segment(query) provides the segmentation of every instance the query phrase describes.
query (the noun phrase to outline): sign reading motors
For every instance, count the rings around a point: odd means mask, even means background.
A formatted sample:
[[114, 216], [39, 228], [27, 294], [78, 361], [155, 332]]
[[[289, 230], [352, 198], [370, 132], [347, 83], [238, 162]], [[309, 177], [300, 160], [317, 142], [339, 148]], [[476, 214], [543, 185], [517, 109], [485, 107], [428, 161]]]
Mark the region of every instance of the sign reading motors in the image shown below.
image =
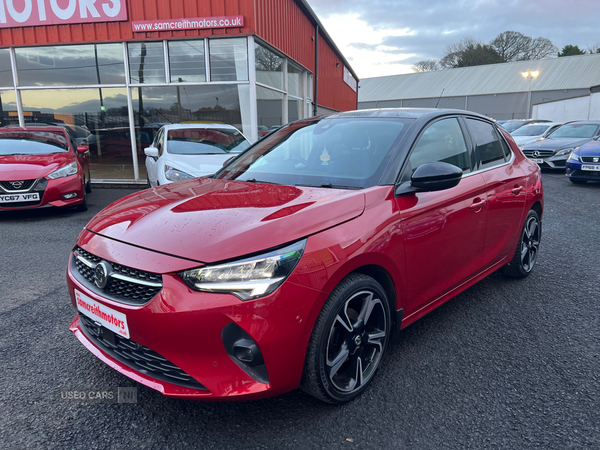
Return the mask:
[[344, 66], [343, 78], [345, 83], [355, 92], [357, 92], [357, 82], [356, 80], [348, 69]]
[[198, 18], [190, 18], [141, 21], [136, 21], [132, 22], [132, 31], [137, 32], [165, 31], [188, 30], [195, 30], [221, 28], [236, 28], [244, 26], [244, 17], [240, 15], [236, 16], [225, 16]]
[[47, 25], [55, 25], [98, 22], [127, 21], [127, 11], [126, 0], [0, 0], [0, 28], [4, 28]]

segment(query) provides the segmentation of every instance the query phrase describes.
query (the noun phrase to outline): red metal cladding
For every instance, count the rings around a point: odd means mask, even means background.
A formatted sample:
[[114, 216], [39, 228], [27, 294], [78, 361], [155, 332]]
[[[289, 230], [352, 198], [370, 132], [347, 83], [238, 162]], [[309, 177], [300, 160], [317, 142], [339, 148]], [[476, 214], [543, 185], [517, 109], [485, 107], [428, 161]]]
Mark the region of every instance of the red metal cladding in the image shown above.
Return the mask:
[[[254, 33], [254, 0], [127, 0], [128, 16], [129, 20], [122, 22], [54, 25], [0, 29], [0, 47], [77, 43], [123, 41], [151, 39], [174, 39], [228, 35], [249, 35]], [[241, 28], [153, 32], [133, 33], [131, 24], [132, 21], [222, 16], [237, 16], [244, 15], [244, 26]]]
[[341, 111], [353, 110], [357, 109], [357, 93], [349, 85], [345, 83], [343, 78], [344, 72], [344, 63], [333, 50], [321, 34], [320, 36], [319, 43], [319, 79], [318, 104], [325, 107]]

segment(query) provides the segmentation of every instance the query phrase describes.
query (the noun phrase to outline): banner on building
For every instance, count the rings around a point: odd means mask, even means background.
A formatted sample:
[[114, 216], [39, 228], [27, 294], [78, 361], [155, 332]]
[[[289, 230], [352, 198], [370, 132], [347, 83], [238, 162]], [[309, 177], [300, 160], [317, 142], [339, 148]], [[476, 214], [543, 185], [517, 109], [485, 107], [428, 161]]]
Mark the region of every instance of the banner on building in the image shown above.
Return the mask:
[[0, 28], [24, 27], [46, 25], [57, 25], [102, 22], [127, 21], [127, 9], [126, 0], [0, 0]]
[[357, 82], [356, 80], [346, 66], [344, 66], [343, 78], [345, 83], [355, 92], [357, 92]]

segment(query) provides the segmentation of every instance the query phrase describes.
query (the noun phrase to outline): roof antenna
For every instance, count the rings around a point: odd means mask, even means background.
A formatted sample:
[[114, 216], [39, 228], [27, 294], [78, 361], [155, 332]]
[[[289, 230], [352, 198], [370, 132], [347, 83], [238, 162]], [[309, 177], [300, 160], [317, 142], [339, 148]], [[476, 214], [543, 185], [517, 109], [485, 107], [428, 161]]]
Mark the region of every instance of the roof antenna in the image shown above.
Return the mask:
[[438, 108], [438, 106], [442, 96], [445, 89], [446, 88], [443, 88], [441, 93], [437, 101], [435, 108]]

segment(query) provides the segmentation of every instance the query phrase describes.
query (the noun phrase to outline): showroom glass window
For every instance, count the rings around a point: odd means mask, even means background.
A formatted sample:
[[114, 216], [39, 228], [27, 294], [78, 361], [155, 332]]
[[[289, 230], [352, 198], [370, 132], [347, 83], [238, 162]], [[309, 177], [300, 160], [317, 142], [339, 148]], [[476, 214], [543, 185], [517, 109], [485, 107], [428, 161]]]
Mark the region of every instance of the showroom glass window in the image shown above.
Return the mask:
[[163, 42], [137, 42], [128, 44], [129, 63], [131, 83], [136, 84], [166, 83], [165, 73], [164, 52]]
[[466, 119], [467, 126], [475, 141], [476, 151], [480, 160], [480, 169], [485, 169], [504, 164], [507, 159], [506, 151], [497, 132], [491, 124], [475, 119]]
[[123, 50], [122, 44], [94, 44], [92, 45], [74, 45], [28, 48], [16, 48], [15, 52], [20, 86], [65, 86], [82, 85], [125, 84], [125, 72]]
[[90, 166], [92, 179], [133, 179], [132, 157], [126, 88], [89, 88], [87, 89], [48, 89], [22, 90], [21, 95], [26, 123], [43, 124], [66, 124], [73, 131], [79, 143], [89, 145], [91, 157]]
[[255, 59], [256, 81], [262, 84], [273, 87], [280, 90], [284, 90], [284, 72], [283, 74], [284, 59], [265, 47], [255, 42]]
[[257, 104], [258, 126], [265, 126], [270, 129], [275, 126], [281, 126], [283, 123], [283, 108], [284, 94], [276, 91], [257, 86], [256, 88], [257, 98]]
[[10, 53], [9, 49], [0, 49], [0, 88], [5, 87], [14, 87], [12, 71], [12, 66], [10, 58]]
[[248, 67], [247, 40], [244, 38], [226, 38], [222, 39], [209, 39], [209, 47], [211, 78], [211, 82], [226, 81], [248, 81]]
[[206, 82], [206, 69], [204, 40], [201, 39], [186, 41], [172, 41], [168, 43], [169, 53], [169, 65], [171, 82]]
[[[456, 118], [449, 118], [440, 120], [427, 127], [418, 140], [409, 158], [410, 164], [413, 171], [422, 164], [430, 162], [443, 162], [451, 164], [462, 169], [465, 174], [471, 171], [471, 164], [469, 155], [463, 134], [458, 121]], [[408, 174], [410, 178], [412, 172]]]
[[288, 122], [290, 122], [304, 118], [303, 99], [303, 88], [302, 84], [303, 78], [302, 79], [303, 71], [292, 64], [288, 62], [288, 69], [287, 73], [288, 79], [287, 87], [288, 95]]
[[17, 112], [17, 107], [15, 94], [15, 90], [0, 90], [0, 126], [14, 125], [18, 125], [19, 123]]

